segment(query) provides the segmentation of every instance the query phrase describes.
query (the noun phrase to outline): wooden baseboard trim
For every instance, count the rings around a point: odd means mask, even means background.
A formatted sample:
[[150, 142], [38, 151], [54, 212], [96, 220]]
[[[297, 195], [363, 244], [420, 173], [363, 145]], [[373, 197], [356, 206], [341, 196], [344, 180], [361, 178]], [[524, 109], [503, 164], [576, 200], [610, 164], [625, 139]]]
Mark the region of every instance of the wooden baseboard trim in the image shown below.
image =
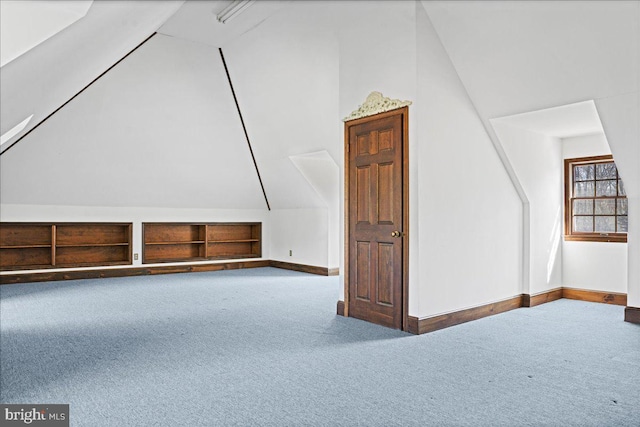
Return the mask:
[[[407, 328], [406, 332], [408, 332], [412, 334], [418, 335], [420, 334], [419, 330], [420, 322], [421, 319], [417, 317], [412, 316], [408, 316], [407, 323]], [[421, 333], [425, 333], [427, 332], [423, 332]]]
[[522, 307], [522, 296], [519, 295], [508, 299], [451, 313], [425, 318], [417, 318], [409, 315], [407, 331], [414, 334], [422, 334], [438, 330], [501, 313]]
[[0, 275], [0, 285], [22, 283], [69, 280], [139, 276], [161, 274], [196, 272], [265, 267], [272, 267], [326, 276], [338, 275], [340, 269], [336, 269], [268, 260], [253, 260], [249, 261], [228, 262], [211, 264], [186, 264], [166, 266], [153, 266], [107, 269], [75, 270], [67, 271], [9, 274]]
[[562, 287], [562, 297], [564, 298], [591, 302], [604, 303], [625, 306], [627, 305], [627, 295], [622, 293], [608, 292], [578, 289]]
[[337, 269], [330, 269], [325, 267], [321, 267], [301, 264], [292, 263], [280, 261], [275, 261], [270, 261], [270, 266], [272, 267], [302, 272], [318, 275], [329, 276], [333, 275], [337, 275]]
[[633, 323], [640, 324], [640, 308], [628, 306], [626, 307], [625, 308], [625, 316], [624, 320], [627, 322]]
[[250, 268], [266, 267], [270, 266], [270, 260], [256, 260], [254, 261], [248, 261], [230, 262], [210, 264], [189, 264], [169, 266], [156, 266], [127, 268], [105, 269], [47, 272], [15, 274], [0, 275], [0, 285], [37, 282], [69, 280], [105, 278], [139, 276], [162, 274], [214, 271]]
[[344, 316], [345, 303], [341, 300], [338, 300], [337, 305], [337, 315]]
[[[558, 288], [532, 295], [524, 294], [505, 300], [447, 314], [425, 318], [418, 318], [410, 315], [408, 319], [407, 332], [414, 334], [422, 334], [445, 328], [522, 307], [532, 307], [557, 300], [562, 298], [573, 299], [591, 302], [621, 305], [626, 305], [628, 295], [620, 293], [597, 291], [569, 288]], [[625, 322], [640, 323], [640, 308], [626, 307], [625, 312]]]
[[532, 295], [526, 294], [522, 294], [522, 307], [533, 307], [542, 304], [557, 300], [562, 298], [563, 294], [563, 288], [557, 288], [551, 290]]

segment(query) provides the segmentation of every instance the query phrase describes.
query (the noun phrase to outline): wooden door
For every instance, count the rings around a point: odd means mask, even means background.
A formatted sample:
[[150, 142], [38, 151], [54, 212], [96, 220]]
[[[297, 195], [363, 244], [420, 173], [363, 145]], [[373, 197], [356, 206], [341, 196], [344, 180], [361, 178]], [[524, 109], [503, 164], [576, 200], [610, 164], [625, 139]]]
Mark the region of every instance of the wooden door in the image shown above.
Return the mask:
[[405, 271], [405, 220], [404, 203], [406, 193], [403, 185], [405, 161], [406, 109], [355, 121], [352, 125], [347, 122], [348, 154], [347, 170], [348, 230], [348, 315], [382, 325], [398, 329], [403, 329], [406, 301], [404, 281]]

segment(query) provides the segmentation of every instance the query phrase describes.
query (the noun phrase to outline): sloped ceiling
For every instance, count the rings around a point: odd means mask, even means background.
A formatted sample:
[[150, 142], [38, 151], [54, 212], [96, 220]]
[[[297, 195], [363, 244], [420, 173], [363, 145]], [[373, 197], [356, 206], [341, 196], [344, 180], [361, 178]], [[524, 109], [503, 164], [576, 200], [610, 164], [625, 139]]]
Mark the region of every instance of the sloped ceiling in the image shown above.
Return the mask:
[[[79, 19], [85, 16], [93, 1], [91, 0], [59, 1], [55, 3], [35, 0], [27, 1], [3, 0], [0, 4], [0, 66], [3, 66], [67, 27]], [[32, 25], [25, 25], [25, 23], [32, 23]]]
[[638, 92], [638, 46], [640, 42], [639, 19], [639, 1], [422, 1], [424, 6], [469, 93], [482, 115], [492, 118], [558, 106], [565, 104]]
[[4, 153], [0, 159], [2, 203], [55, 205], [259, 209], [266, 207], [221, 60], [216, 49], [208, 46], [157, 34], [130, 56], [34, 131], [23, 141]]
[[[217, 47], [224, 41], [235, 44], [225, 54], [269, 200], [272, 208], [325, 207], [323, 201], [293, 165], [287, 156], [321, 150], [328, 141], [339, 145], [341, 124], [337, 114], [338, 72], [336, 42], [315, 31], [306, 32], [293, 16], [284, 20], [285, 28], [302, 30], [299, 40], [264, 23], [265, 19], [288, 2], [257, 2], [243, 14], [224, 25], [215, 21], [215, 13], [228, 3], [224, 1], [189, 2], [160, 28], [159, 34], [103, 77], [2, 157], [2, 203], [70, 204], [83, 205], [229, 208], [266, 208]], [[184, 55], [195, 50], [200, 45], [201, 65], [191, 66], [197, 60]], [[185, 43], [184, 49], [158, 49], [156, 45], [172, 46]], [[47, 165], [52, 157], [61, 160], [57, 167]], [[37, 182], [43, 173], [50, 176], [46, 183]], [[79, 181], [69, 170], [75, 170], [85, 178]], [[322, 50], [308, 49], [309, 43], [318, 44]], [[292, 121], [302, 132], [291, 132]], [[218, 26], [213, 33], [204, 29], [211, 25]], [[185, 99], [185, 90], [198, 99]], [[101, 195], [89, 194], [97, 188], [101, 189]], [[311, 101], [316, 109], [304, 108]], [[298, 79], [302, 71], [308, 80]]]
[[[183, 1], [94, 1], [85, 16], [2, 67], [0, 78], [0, 134], [3, 134], [33, 114], [33, 118], [28, 125], [14, 140], [27, 132], [151, 34], [182, 5]], [[22, 25], [31, 25], [29, 21]], [[48, 2], [57, 5], [53, 0]]]
[[335, 148], [341, 146], [341, 122], [338, 113], [339, 73], [339, 56], [336, 38], [329, 29], [313, 24], [313, 6], [294, 4], [268, 19], [252, 31], [227, 44], [223, 49], [230, 71], [270, 203], [277, 208], [322, 207], [326, 205], [307, 180], [303, 178], [288, 157], [328, 149], [332, 155], [337, 155]]
[[627, 189], [629, 194], [640, 195], [640, 1], [423, 1], [422, 2], [479, 114], [488, 126], [491, 119], [556, 107], [590, 100], [594, 101], [605, 132], [618, 166], [629, 185]]
[[200, 0], [196, 1], [186, 1], [184, 5], [160, 27], [159, 32], [164, 34], [195, 41], [217, 47], [224, 47], [230, 42], [260, 25], [268, 18], [290, 4], [292, 0], [264, 0], [256, 1], [241, 13], [237, 14], [230, 20], [225, 23], [217, 22], [217, 15], [231, 2], [227, 0]]
[[[292, 164], [288, 157], [323, 150], [340, 159], [341, 127], [339, 112], [340, 68], [359, 65], [340, 61], [340, 33], [366, 34], [370, 27], [350, 25], [353, 17], [363, 13], [362, 2], [259, 1], [225, 25], [215, 22], [215, 14], [229, 1], [95, 1], [87, 16], [2, 68], [0, 79], [2, 134], [34, 113], [25, 133], [158, 28], [161, 33], [25, 139], [21, 145], [2, 155], [2, 203], [104, 204], [108, 206], [265, 207], [241, 130], [216, 47], [223, 48], [270, 202], [274, 208], [321, 207], [325, 204]], [[640, 169], [638, 115], [640, 1], [423, 1], [417, 3], [424, 7], [482, 120], [507, 116], [594, 99], [615, 156], [629, 158], [626, 170]], [[210, 188], [221, 183], [233, 190], [217, 193]], [[8, 187], [6, 180], [20, 181], [21, 192]], [[74, 174], [53, 168], [56, 163]], [[219, 147], [231, 147], [222, 156]], [[102, 191], [102, 197], [88, 192]], [[244, 195], [228, 198], [230, 193]]]
[[585, 101], [578, 103], [565, 105], [557, 107], [509, 116], [495, 119], [491, 119], [491, 123], [506, 123], [512, 126], [528, 130], [537, 133], [556, 138], [563, 138], [577, 136], [599, 134], [603, 134], [603, 130], [594, 101]]

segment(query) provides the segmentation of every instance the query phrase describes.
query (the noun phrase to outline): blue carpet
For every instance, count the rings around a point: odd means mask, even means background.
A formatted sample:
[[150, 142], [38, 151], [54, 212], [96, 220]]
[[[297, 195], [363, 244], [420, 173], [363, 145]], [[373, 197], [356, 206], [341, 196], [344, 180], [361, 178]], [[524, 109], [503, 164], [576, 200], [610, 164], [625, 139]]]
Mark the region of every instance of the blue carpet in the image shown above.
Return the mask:
[[71, 426], [631, 426], [640, 427], [640, 326], [623, 322], [623, 307], [563, 299], [533, 308], [523, 308], [418, 337], [353, 319], [335, 316], [339, 279], [269, 268], [246, 270], [0, 286], [0, 402], [5, 403], [70, 403]]

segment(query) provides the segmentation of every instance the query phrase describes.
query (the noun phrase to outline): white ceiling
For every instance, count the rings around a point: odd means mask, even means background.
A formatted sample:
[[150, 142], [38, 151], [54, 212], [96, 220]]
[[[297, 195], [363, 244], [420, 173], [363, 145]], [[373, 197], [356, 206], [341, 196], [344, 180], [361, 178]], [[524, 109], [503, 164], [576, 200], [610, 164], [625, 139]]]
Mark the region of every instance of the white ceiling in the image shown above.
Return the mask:
[[[16, 140], [156, 30], [165, 35], [208, 45], [208, 54], [217, 58], [217, 46], [224, 49], [240, 103], [270, 200], [276, 207], [322, 206], [322, 201], [301, 177], [288, 156], [325, 149], [338, 160], [341, 135], [336, 109], [345, 90], [341, 70], [359, 68], [358, 60], [344, 54], [343, 39], [359, 37], [367, 41], [367, 33], [376, 28], [366, 19], [375, 2], [292, 1], [258, 1], [225, 25], [217, 22], [216, 15], [229, 1], [189, 1], [94, 1], [86, 16], [3, 67], [0, 77], [0, 133], [4, 133], [32, 114], [33, 118]], [[640, 145], [638, 118], [640, 114], [640, 0], [621, 1], [418, 1], [417, 5], [425, 9], [480, 118], [488, 125], [491, 119], [505, 118], [535, 131], [560, 136], [589, 133], [601, 129], [594, 117], [599, 116], [614, 153], [620, 146], [632, 170], [640, 158], [640, 152], [627, 149]], [[169, 59], [152, 73], [175, 67]], [[288, 123], [306, 127], [306, 132], [292, 132]], [[378, 79], [356, 82], [364, 87], [375, 86]], [[415, 46], [408, 44], [406, 56], [415, 55]], [[382, 55], [387, 45], [378, 47]]]
[[217, 21], [216, 15], [231, 2], [223, 0], [186, 1], [184, 5], [159, 28], [160, 33], [206, 44], [216, 47], [223, 47], [229, 42], [258, 26], [266, 19], [288, 4], [292, 0], [262, 0], [253, 2], [249, 7], [224, 24]]
[[[629, 196], [640, 192], [640, 1], [423, 1], [423, 4], [476, 110], [488, 129], [492, 119], [537, 111], [590, 100], [594, 102], [606, 136], [619, 169], [624, 172]], [[590, 128], [581, 120], [571, 120], [577, 126], [574, 130], [560, 125], [546, 112], [513, 119], [527, 121], [527, 126], [558, 134], [577, 134]]]
[[594, 101], [586, 101], [578, 103], [509, 116], [491, 120], [492, 123], [500, 122], [548, 136], [559, 138], [564, 138], [583, 135], [598, 134], [602, 134], [603, 130]]
[[94, 0], [57, 1], [57, 2], [34, 0], [30, 1], [2, 0], [0, 4], [0, 66], [3, 66], [85, 16]]
[[640, 2], [636, 1], [422, 1], [424, 6], [461, 79], [482, 116], [487, 119], [635, 92], [639, 91]]
[[[94, 1], [86, 16], [30, 50], [2, 67], [0, 77], [0, 135], [5, 133], [33, 114], [33, 118], [22, 132], [15, 136], [14, 142], [125, 55], [151, 34], [182, 5], [182, 1], [114, 1]], [[58, 1], [47, 1], [51, 5], [57, 5]], [[11, 145], [13, 141], [9, 141], [3, 148]]]

